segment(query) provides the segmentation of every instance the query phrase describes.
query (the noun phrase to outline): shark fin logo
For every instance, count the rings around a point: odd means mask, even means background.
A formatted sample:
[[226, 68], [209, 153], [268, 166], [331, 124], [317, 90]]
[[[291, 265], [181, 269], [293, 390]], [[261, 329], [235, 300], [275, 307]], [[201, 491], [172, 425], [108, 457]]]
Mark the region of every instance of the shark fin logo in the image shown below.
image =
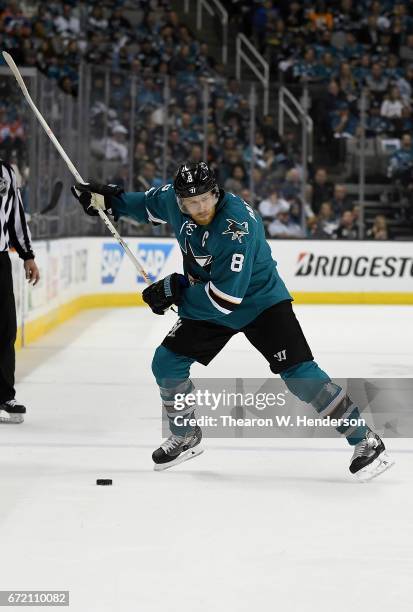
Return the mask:
[[[138, 256], [151, 280], [153, 282], [163, 275], [161, 273], [170, 254], [173, 248], [173, 244], [155, 242], [151, 243], [146, 242], [138, 244]], [[146, 282], [142, 276], [138, 275], [137, 280], [138, 284]]]
[[241, 223], [236, 221], [232, 219], [227, 219], [228, 223], [228, 228], [221, 234], [226, 235], [231, 234], [231, 240], [238, 240], [241, 244], [243, 236], [249, 234], [248, 223], [247, 221]]

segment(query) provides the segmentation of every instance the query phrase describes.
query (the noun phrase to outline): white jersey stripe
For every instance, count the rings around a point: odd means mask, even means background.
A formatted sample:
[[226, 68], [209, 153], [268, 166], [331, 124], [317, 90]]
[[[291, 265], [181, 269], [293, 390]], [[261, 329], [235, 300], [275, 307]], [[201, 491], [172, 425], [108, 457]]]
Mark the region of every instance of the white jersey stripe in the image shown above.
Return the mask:
[[208, 297], [211, 302], [215, 308], [224, 314], [231, 314], [232, 311], [224, 308], [214, 301], [209, 292], [208, 287], [209, 283], [205, 285], [205, 290]]
[[217, 288], [210, 280], [209, 284], [213, 292], [219, 297], [235, 304], [239, 304], [241, 303], [243, 298], [239, 298], [225, 293]]
[[165, 224], [168, 222], [161, 219], [157, 218], [153, 215], [152, 214], [146, 206], [146, 209], [148, 216], [149, 221], [153, 223], [158, 223]]

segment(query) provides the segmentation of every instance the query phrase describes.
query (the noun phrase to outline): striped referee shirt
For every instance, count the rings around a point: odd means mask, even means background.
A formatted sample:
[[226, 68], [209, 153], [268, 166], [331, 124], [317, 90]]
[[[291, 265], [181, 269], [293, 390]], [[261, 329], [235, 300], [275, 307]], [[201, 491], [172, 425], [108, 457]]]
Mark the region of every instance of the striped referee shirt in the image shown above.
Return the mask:
[[15, 173], [10, 165], [0, 159], [0, 252], [4, 252], [8, 251], [9, 247], [14, 247], [21, 259], [26, 260], [34, 258], [31, 241], [31, 235], [26, 220], [20, 192], [17, 186]]

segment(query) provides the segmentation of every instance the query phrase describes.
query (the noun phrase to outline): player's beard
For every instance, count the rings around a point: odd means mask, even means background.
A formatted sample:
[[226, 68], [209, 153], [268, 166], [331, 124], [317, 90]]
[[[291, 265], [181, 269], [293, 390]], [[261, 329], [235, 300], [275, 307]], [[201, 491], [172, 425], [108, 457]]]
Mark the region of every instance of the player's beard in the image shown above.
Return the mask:
[[191, 215], [192, 218], [197, 225], [207, 225], [212, 222], [213, 219], [215, 215], [215, 208], [209, 212], [202, 215]]

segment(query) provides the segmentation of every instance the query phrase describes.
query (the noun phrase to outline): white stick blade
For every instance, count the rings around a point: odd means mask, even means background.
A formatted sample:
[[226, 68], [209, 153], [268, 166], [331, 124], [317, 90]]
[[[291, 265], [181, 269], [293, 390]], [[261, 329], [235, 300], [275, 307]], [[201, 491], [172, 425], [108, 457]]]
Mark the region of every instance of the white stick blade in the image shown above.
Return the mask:
[[3, 50], [2, 54], [5, 60], [16, 79], [21, 88], [25, 88], [24, 89], [28, 94], [26, 86], [20, 73], [17, 66], [14, 61], [11, 55]]

